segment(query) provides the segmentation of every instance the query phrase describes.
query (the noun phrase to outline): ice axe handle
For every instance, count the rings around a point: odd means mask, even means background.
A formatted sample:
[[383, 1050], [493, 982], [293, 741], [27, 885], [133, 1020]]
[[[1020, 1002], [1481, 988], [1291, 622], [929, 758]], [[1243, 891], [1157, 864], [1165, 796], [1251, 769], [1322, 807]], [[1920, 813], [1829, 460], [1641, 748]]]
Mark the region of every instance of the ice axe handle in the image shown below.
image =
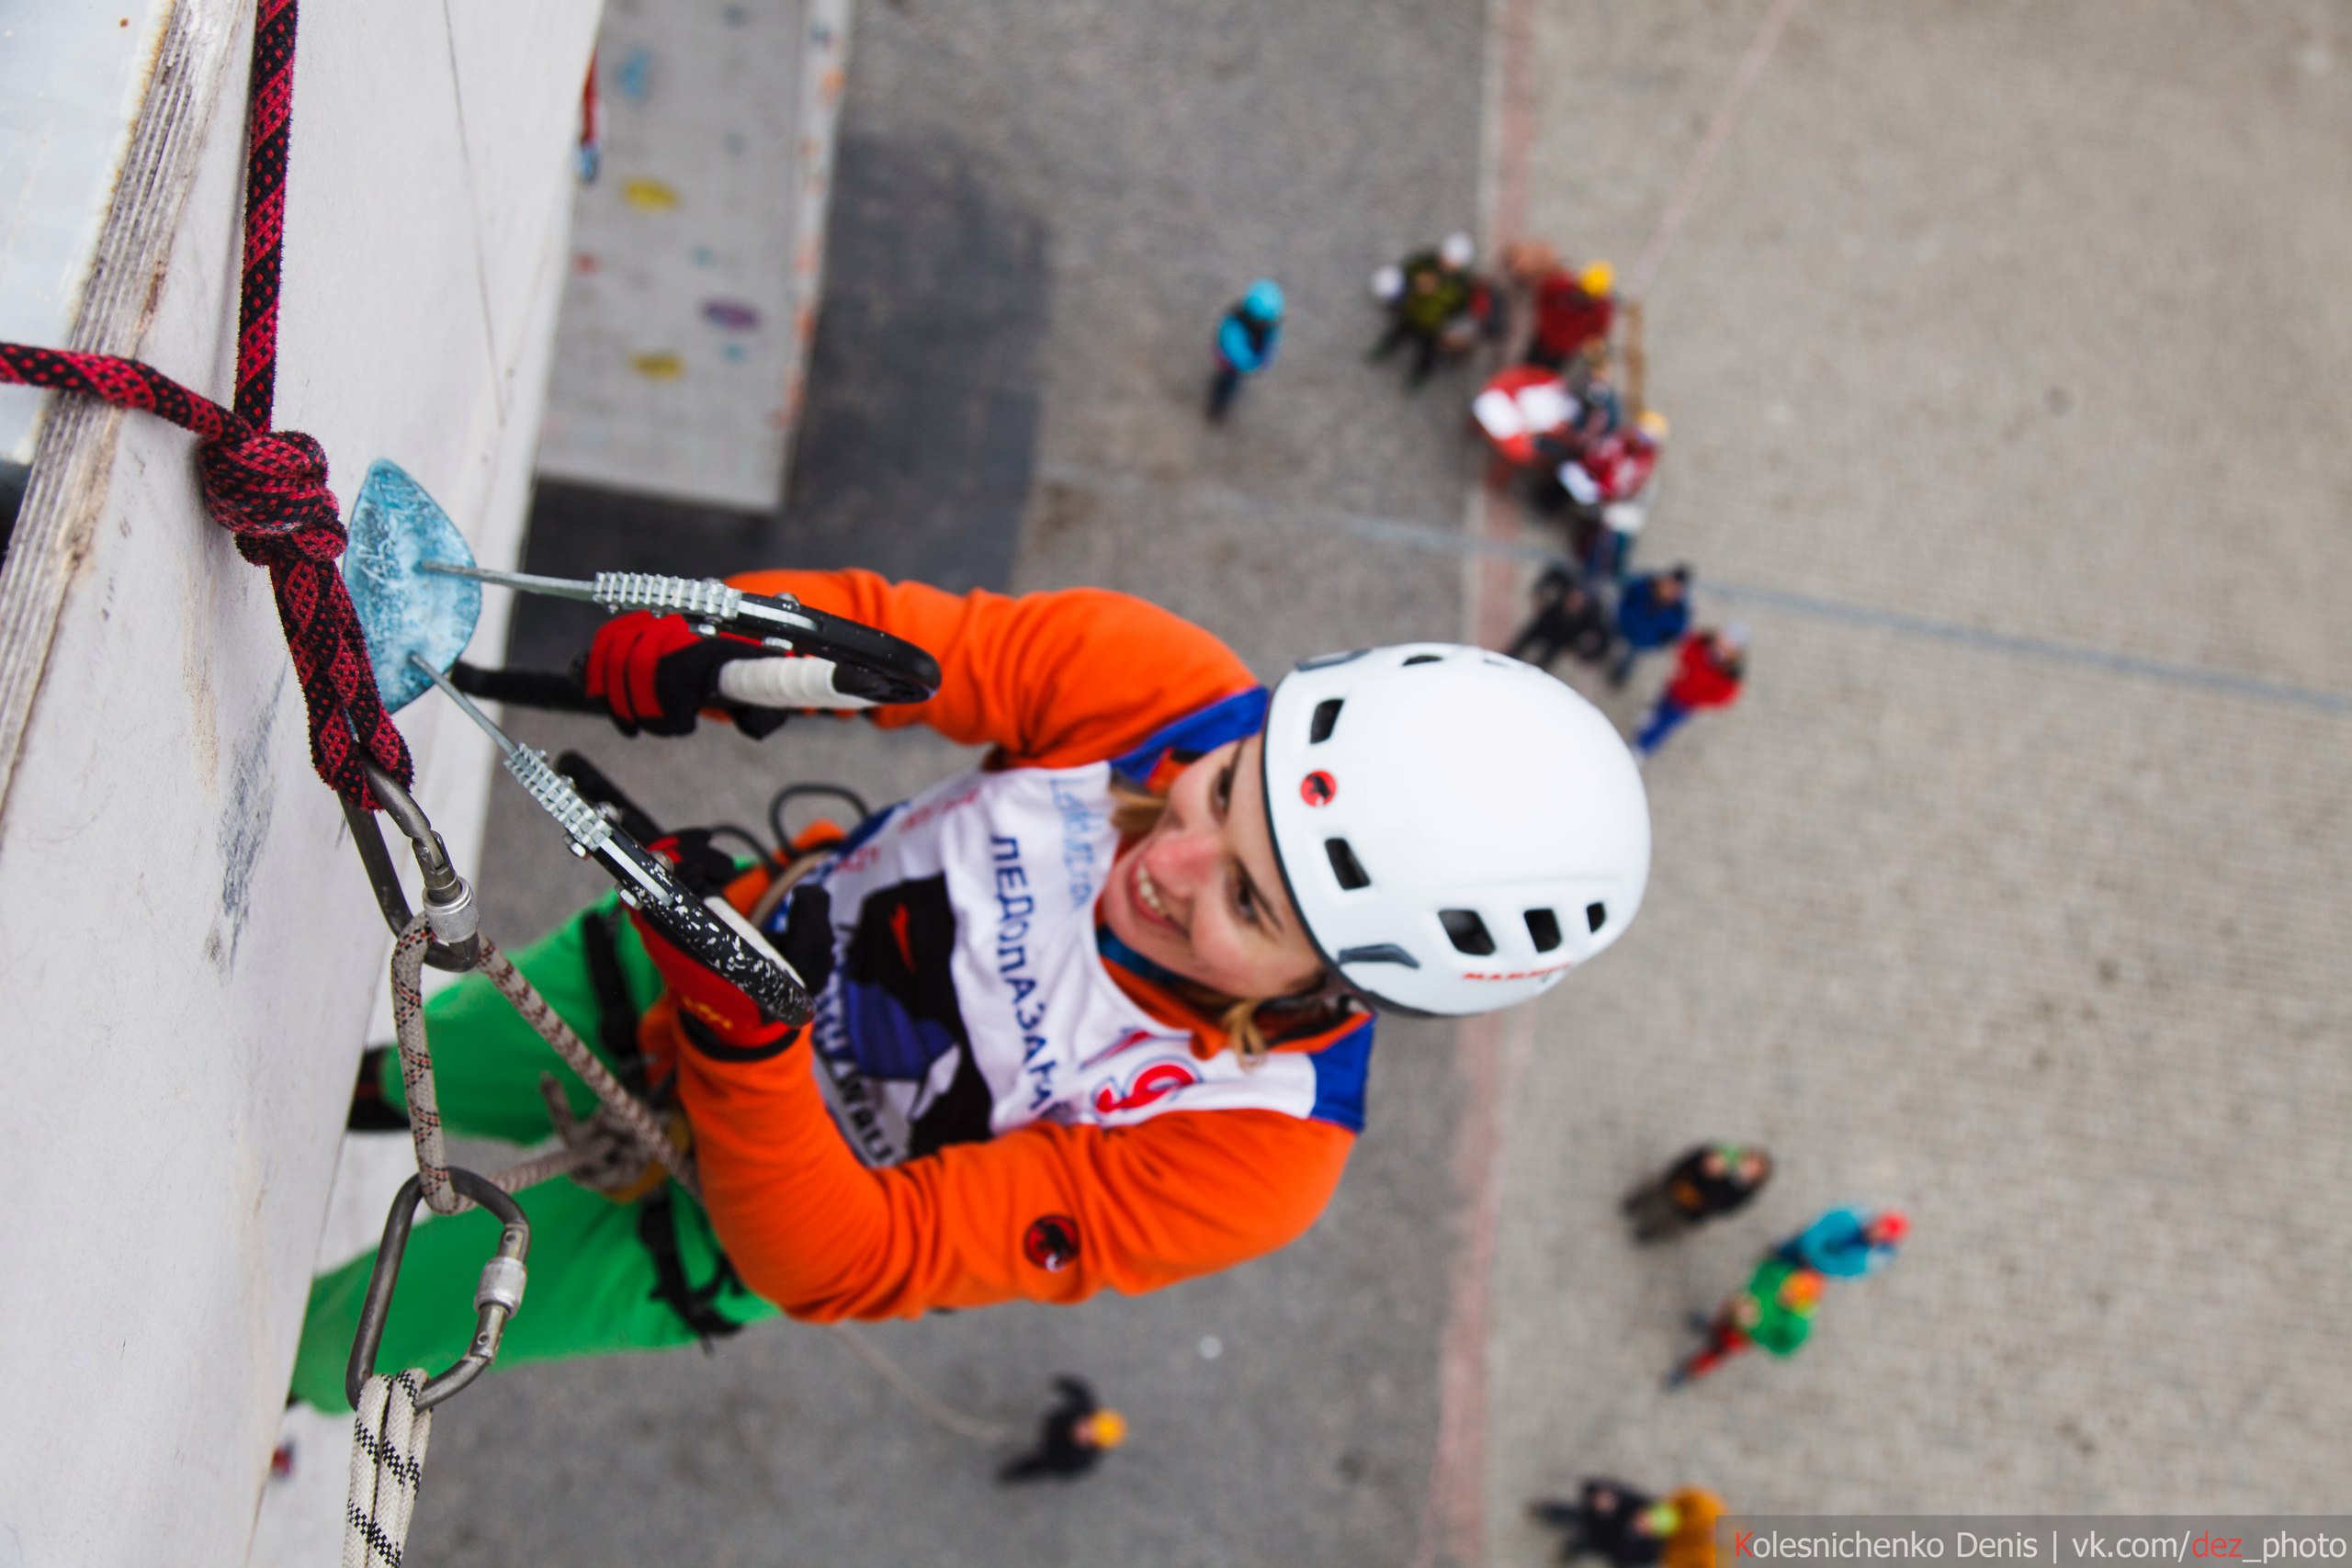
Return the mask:
[[459, 660], [447, 671], [451, 682], [460, 691], [478, 698], [538, 709], [605, 716], [609, 712], [605, 704], [588, 695], [581, 680], [571, 672], [480, 668]]

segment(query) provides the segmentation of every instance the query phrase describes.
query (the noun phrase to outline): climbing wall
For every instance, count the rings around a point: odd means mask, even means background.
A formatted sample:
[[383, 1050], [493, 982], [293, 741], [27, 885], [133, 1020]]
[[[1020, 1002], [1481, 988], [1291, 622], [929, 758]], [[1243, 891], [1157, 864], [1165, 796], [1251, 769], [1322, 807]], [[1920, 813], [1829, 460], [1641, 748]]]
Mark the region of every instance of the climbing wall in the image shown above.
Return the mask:
[[[306, 716], [268, 580], [199, 507], [189, 434], [155, 418], [56, 398], [32, 443], [31, 483], [0, 571], [0, 1171], [10, 1198], [0, 1233], [1, 1564], [243, 1563], [272, 1458], [357, 1062], [390, 942], [334, 798], [311, 773]], [[301, 6], [286, 183], [276, 423], [317, 439], [343, 509], [378, 458], [396, 460], [448, 510], [485, 564], [512, 565], [520, 543], [565, 256], [574, 114], [597, 23], [597, 0], [501, 0], [497, 6]], [[176, 0], [153, 7], [0, 3], [0, 191], [8, 288], [50, 278], [48, 336], [140, 357], [213, 399], [232, 388], [253, 0]], [[491, 759], [486, 743], [447, 703], [422, 700], [398, 716], [418, 763], [418, 797], [467, 869], [477, 865]]]
[[[91, 256], [130, 137], [130, 113], [157, 50], [165, 0], [111, 6], [102, 17], [92, 5], [6, 6], [0, 14], [0, 102], [9, 108], [0, 126], [0, 209], [8, 214], [0, 230], [0, 340], [62, 344], [74, 323]], [[29, 463], [38, 418], [50, 395], [26, 387], [0, 388], [0, 461]]]
[[600, 33], [596, 75], [602, 148], [584, 159], [554, 374], [537, 466], [546, 477], [728, 507], [764, 511], [779, 502], [814, 320], [851, 0], [611, 0]]

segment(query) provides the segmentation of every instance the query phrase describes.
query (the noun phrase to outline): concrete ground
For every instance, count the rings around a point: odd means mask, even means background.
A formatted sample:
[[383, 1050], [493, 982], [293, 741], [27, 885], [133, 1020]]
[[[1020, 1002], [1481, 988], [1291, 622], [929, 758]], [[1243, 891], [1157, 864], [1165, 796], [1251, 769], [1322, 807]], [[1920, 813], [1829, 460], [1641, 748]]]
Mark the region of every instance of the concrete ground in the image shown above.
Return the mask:
[[[2324, 1509], [2351, 1498], [2352, 1337], [2327, 1303], [2352, 1269], [2345, 1119], [2351, 1108], [2352, 630], [2343, 615], [2352, 403], [2351, 17], [2338, 6], [1854, 4], [1801, 4], [1650, 300], [1652, 395], [1674, 420], [1670, 484], [1645, 553], [1699, 563], [1709, 612], [1753, 624], [1753, 679], [1738, 709], [1698, 721], [1650, 767], [1658, 853], [1646, 910], [1622, 946], [1547, 1009], [1510, 1142], [1488, 1491], [1497, 1561], [1534, 1559], [1518, 1502], [1592, 1472], [1707, 1483], [1758, 1511]], [[1536, 6], [1529, 225], [1585, 253], [1634, 254], [1766, 6]], [[1671, 1398], [1654, 1381], [1687, 1343], [1678, 1318], [1732, 1282], [1757, 1245], [1838, 1201], [1907, 1205], [1916, 1238], [1888, 1275], [1832, 1292], [1808, 1348], [1789, 1365], [1740, 1365]], [[1780, 1181], [1723, 1234], [1657, 1258], [1627, 1256], [1604, 1200], [1682, 1141], [1711, 1134], [1758, 1138], [1784, 1156]]]
[[[982, 1451], [924, 1423], [825, 1335], [777, 1325], [696, 1353], [502, 1372], [442, 1413], [412, 1550], [433, 1562], [1525, 1562], [1546, 1556], [1522, 1504], [1599, 1472], [1781, 1511], [2342, 1507], [2352, 1352], [2332, 1298], [2351, 1270], [2351, 1113], [2352, 634], [2342, 616], [2352, 392], [2352, 29], [2340, 7], [1804, 0], [1650, 299], [1650, 388], [1675, 431], [1645, 558], [1698, 564], [1704, 613], [1753, 625], [1752, 680], [1736, 709], [1699, 718], [1649, 768], [1658, 853], [1645, 912], [1619, 947], [1524, 1019], [1485, 1032], [1385, 1022], [1369, 1130], [1327, 1220], [1284, 1254], [1148, 1298], [944, 1316], [873, 1335], [945, 1399], [1023, 1418], [1057, 1370], [1085, 1371], [1136, 1420], [1135, 1446], [1075, 1489], [1000, 1494]], [[865, 561], [958, 582], [1102, 583], [1152, 595], [1224, 634], [1268, 677], [1305, 652], [1506, 621], [1511, 606], [1456, 555], [1479, 463], [1459, 435], [1465, 379], [1409, 398], [1362, 359], [1371, 266], [1476, 215], [1483, 175], [1498, 226], [1631, 262], [1763, 16], [1764, 0], [1661, 8], [1611, 0], [1498, 0], [1493, 73], [1481, 8], [1410, 0], [1170, 8], [1006, 0], [982, 24], [920, 0], [875, 0], [858, 19], [828, 299], [796, 493], [774, 519], [631, 513], [573, 492], [542, 499], [534, 565]], [[1735, 1283], [1758, 1248], [1835, 1201], [1907, 1205], [1916, 1238], [1888, 1275], [1834, 1291], [1805, 1352], [1663, 1395], [1683, 1315]], [[944, 745], [798, 724], [769, 741], [626, 742], [585, 722], [519, 722], [537, 743], [581, 740], [663, 816], [755, 818], [775, 782], [829, 776], [893, 798], [956, 764]], [[1683, 1247], [1637, 1255], [1614, 1224], [1618, 1191], [1694, 1138], [1761, 1139], [1782, 1172], [1750, 1212]], [[595, 888], [502, 783], [482, 884], [494, 932], [537, 929]], [[1215, 313], [1256, 273], [1281, 277], [1295, 311], [1282, 361], [1217, 433], [1196, 417]], [[526, 620], [517, 661], [560, 658], [578, 628]]]

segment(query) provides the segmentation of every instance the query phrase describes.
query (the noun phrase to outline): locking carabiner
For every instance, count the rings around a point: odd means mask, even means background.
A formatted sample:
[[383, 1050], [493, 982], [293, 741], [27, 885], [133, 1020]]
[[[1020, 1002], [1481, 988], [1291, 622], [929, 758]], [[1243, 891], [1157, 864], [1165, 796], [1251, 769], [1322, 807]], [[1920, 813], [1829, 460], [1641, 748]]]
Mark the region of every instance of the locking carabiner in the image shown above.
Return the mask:
[[[447, 1171], [454, 1188], [498, 1217], [503, 1226], [497, 1248], [484, 1266], [475, 1295], [478, 1326], [469, 1348], [455, 1364], [425, 1382], [415, 1403], [418, 1411], [429, 1410], [470, 1384], [495, 1359], [506, 1323], [520, 1307], [526, 1279], [525, 1261], [529, 1243], [529, 1224], [514, 1197], [471, 1170], [453, 1167]], [[421, 1198], [421, 1176], [412, 1176], [401, 1187], [392, 1204], [367, 1288], [345, 1380], [346, 1396], [356, 1408], [375, 1366], [404, 1250]]]
[[[472, 970], [480, 961], [479, 911], [471, 886], [455, 869], [443, 841], [408, 790], [377, 766], [363, 761], [370, 784], [385, 811], [410, 840], [423, 878], [424, 912], [433, 936], [424, 962], [436, 969], [458, 972]], [[373, 814], [345, 800], [343, 810], [388, 926], [397, 937], [412, 919], [407, 899]]]

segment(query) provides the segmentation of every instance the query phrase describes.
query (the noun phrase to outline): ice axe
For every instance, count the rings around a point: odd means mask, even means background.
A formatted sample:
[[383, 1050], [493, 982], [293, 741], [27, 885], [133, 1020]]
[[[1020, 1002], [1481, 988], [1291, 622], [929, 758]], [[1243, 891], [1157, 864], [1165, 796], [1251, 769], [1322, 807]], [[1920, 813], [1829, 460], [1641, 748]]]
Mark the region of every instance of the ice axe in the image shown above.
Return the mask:
[[413, 666], [445, 692], [493, 740], [509, 773], [566, 831], [573, 854], [600, 863], [617, 884], [619, 898], [674, 945], [746, 992], [768, 1018], [797, 1026], [810, 1018], [810, 1000], [801, 977], [749, 921], [720, 897], [700, 897], [686, 885], [670, 861], [642, 845], [612, 818], [591, 804], [570, 779], [551, 766], [544, 753], [513, 740], [445, 675], [412, 655]]
[[[588, 699], [575, 678], [554, 673], [473, 670], [463, 682], [454, 674], [480, 615], [481, 581], [603, 604], [610, 610], [642, 608], [683, 614], [708, 635], [726, 629], [802, 657], [741, 660], [722, 669], [722, 695], [751, 706], [843, 708], [927, 699], [939, 683], [935, 660], [914, 645], [778, 596], [752, 595], [721, 583], [635, 573], [603, 573], [588, 583], [485, 570], [475, 565], [466, 541], [429, 493], [394, 463], [374, 463], [352, 508], [344, 570], [383, 701], [395, 711], [436, 684], [492, 738], [509, 772], [565, 831], [574, 854], [596, 860], [615, 878], [620, 897], [674, 944], [745, 990], [770, 1017], [793, 1024], [807, 1021], [810, 1001], [799, 977], [751, 924], [721, 899], [702, 897], [682, 881], [675, 868], [597, 809], [540, 752], [512, 740], [469, 698], [468, 693], [545, 706], [586, 706]], [[424, 815], [395, 780], [372, 777], [426, 873], [426, 914], [435, 934], [425, 961], [448, 970], [470, 968], [476, 954], [458, 942], [459, 916], [469, 933], [472, 897]], [[347, 804], [345, 813], [388, 924], [398, 933], [410, 924], [408, 906], [372, 814]]]
[[752, 594], [718, 581], [638, 572], [600, 572], [587, 581], [481, 568], [462, 536], [426, 491], [396, 464], [380, 459], [371, 467], [352, 510], [344, 570], [386, 707], [395, 712], [424, 694], [439, 674], [470, 695], [539, 707], [603, 713], [572, 672], [481, 669], [459, 661], [480, 616], [481, 583], [602, 605], [612, 613], [639, 609], [680, 615], [704, 635], [731, 634], [771, 649], [778, 657], [738, 660], [719, 671], [719, 694], [729, 702], [752, 707], [852, 709], [929, 700], [940, 682], [937, 662], [922, 649], [881, 631], [802, 604], [789, 596]]

